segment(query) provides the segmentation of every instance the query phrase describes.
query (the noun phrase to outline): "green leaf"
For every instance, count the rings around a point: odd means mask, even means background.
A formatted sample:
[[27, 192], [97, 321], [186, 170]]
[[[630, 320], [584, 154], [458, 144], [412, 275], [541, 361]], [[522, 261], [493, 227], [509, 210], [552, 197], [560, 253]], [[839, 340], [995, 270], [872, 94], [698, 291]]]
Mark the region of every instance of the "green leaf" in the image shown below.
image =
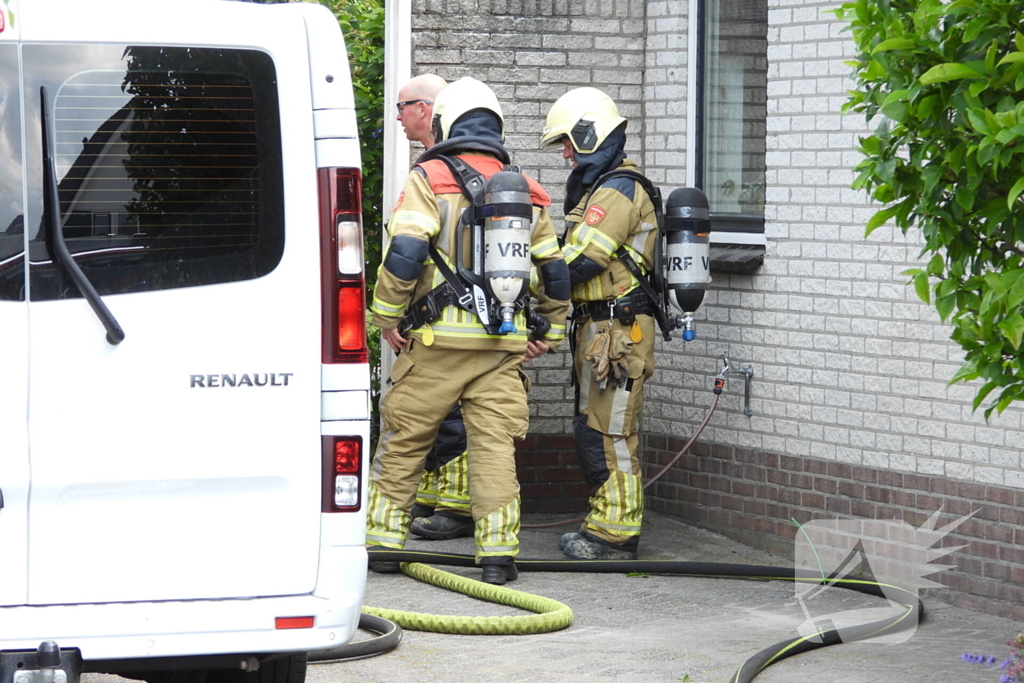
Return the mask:
[[910, 117], [910, 110], [906, 103], [901, 101], [897, 101], [883, 106], [881, 110], [884, 115], [895, 121], [902, 123], [906, 122]]
[[929, 281], [927, 273], [922, 272], [913, 277], [913, 283], [918, 297], [926, 304], [930, 303], [930, 292]]
[[997, 66], [1002, 66], [1006, 64], [1019, 63], [1024, 62], [1024, 52], [1013, 52], [1004, 56], [997, 64]]
[[919, 45], [917, 40], [905, 38], [893, 38], [879, 42], [870, 53], [875, 54], [882, 52], [899, 49], [910, 49]]
[[939, 164], [932, 164], [925, 168], [922, 174], [924, 182], [924, 190], [925, 194], [929, 194], [936, 186], [945, 171], [945, 168]]
[[967, 116], [969, 121], [974, 129], [985, 135], [992, 135], [993, 131], [989, 124], [989, 122], [982, 111], [972, 109], [967, 111]]
[[963, 364], [957, 371], [949, 381], [948, 386], [963, 381], [970, 381], [977, 378], [979, 374], [977, 370], [978, 358], [972, 358]]
[[941, 254], [934, 254], [927, 267], [927, 274], [934, 276], [940, 276], [944, 272], [945, 260]]
[[974, 207], [975, 193], [968, 184], [962, 184], [957, 186], [954, 194], [957, 205], [968, 211]]
[[894, 175], [897, 162], [896, 159], [891, 158], [876, 164], [875, 173], [879, 178], [887, 183], [892, 183], [894, 179]]
[[865, 80], [872, 81], [883, 79], [888, 73], [885, 67], [881, 63], [876, 60], [872, 60], [865, 71], [864, 76]]
[[933, 67], [923, 74], [919, 79], [922, 84], [927, 85], [946, 82], [968, 78], [981, 78], [983, 75], [963, 64], [957, 63], [944, 63]]
[[896, 207], [889, 207], [881, 210], [875, 213], [869, 220], [866, 225], [865, 234], [865, 238], [869, 235], [877, 228], [885, 223], [892, 216], [896, 213]]
[[1007, 198], [1007, 206], [1012, 209], [1015, 201], [1024, 189], [1024, 177], [1020, 177], [1013, 185]]
[[940, 101], [940, 98], [936, 95], [928, 95], [920, 100], [916, 107], [916, 115], [922, 119], [926, 119], [932, 115]]
[[1019, 314], [1015, 314], [1001, 321], [998, 326], [1012, 346], [1016, 352], [1020, 348], [1022, 337], [1024, 337], [1024, 316]]
[[956, 303], [956, 294], [949, 294], [951, 295], [940, 297], [937, 294], [935, 301], [935, 305], [942, 321], [945, 322], [954, 310]]
[[989, 381], [979, 390], [972, 403], [972, 410], [975, 412], [984, 400], [999, 384], [994, 381]]

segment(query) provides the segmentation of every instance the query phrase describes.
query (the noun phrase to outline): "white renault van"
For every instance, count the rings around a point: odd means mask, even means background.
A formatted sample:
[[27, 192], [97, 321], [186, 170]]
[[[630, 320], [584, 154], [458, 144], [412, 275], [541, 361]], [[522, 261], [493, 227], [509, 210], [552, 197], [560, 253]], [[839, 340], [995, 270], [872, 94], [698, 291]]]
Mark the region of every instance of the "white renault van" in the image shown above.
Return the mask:
[[217, 0], [0, 0], [0, 466], [0, 683], [75, 682], [81, 672], [102, 671], [153, 681], [229, 681], [299, 683], [305, 678], [305, 652], [347, 643], [357, 627], [366, 574], [364, 542], [370, 375], [365, 331], [360, 159], [352, 90], [343, 38], [334, 15], [316, 3], [265, 5]]

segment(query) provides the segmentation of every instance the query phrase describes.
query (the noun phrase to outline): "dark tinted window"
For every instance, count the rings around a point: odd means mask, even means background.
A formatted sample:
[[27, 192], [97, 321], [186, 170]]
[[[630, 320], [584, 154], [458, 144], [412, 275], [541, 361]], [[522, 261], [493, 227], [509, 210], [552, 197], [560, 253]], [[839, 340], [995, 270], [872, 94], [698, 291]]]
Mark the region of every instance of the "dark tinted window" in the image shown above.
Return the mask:
[[[39, 108], [39, 85], [49, 86], [63, 236], [76, 261], [101, 295], [203, 285], [256, 278], [270, 272], [281, 259], [284, 241], [280, 137], [275, 69], [271, 58], [262, 52], [203, 48], [26, 46], [25, 63], [40, 65], [27, 80], [26, 101]], [[50, 260], [40, 194], [33, 192], [30, 219], [35, 231], [29, 246], [32, 264], [31, 299], [40, 300], [80, 296], [76, 288]], [[38, 144], [29, 171], [41, 175]]]
[[0, 156], [0, 259], [0, 300], [24, 299], [24, 235], [21, 121], [18, 57], [16, 44], [0, 44]]

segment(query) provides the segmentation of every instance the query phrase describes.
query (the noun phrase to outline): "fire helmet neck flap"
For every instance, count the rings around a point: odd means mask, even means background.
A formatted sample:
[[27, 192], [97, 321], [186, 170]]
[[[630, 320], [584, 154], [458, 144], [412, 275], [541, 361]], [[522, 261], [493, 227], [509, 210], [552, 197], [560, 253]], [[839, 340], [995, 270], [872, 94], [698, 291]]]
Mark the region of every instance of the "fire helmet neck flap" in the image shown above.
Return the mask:
[[433, 106], [432, 132], [435, 144], [449, 140], [452, 134], [452, 127], [466, 114], [479, 110], [490, 112], [497, 116], [501, 140], [504, 141], [504, 119], [500, 104], [495, 94], [486, 84], [469, 77], [463, 77], [447, 85], [435, 98]]
[[564, 138], [570, 139], [575, 151], [579, 153], [591, 153], [598, 149], [611, 133], [627, 120], [620, 115], [615, 103], [607, 94], [593, 87], [583, 87], [568, 91], [553, 104], [547, 115], [545, 127], [541, 139], [542, 146], [559, 145]]

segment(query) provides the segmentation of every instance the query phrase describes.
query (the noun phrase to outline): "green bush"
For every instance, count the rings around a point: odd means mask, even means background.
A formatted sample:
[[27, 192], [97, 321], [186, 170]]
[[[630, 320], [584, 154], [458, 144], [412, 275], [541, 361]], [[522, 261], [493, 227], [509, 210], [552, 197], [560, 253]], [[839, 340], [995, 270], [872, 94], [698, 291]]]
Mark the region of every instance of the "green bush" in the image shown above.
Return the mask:
[[906, 271], [922, 301], [933, 302], [942, 320], [952, 322], [952, 338], [965, 350], [965, 362], [949, 382], [983, 380], [973, 403], [976, 410], [995, 389], [1000, 390], [984, 411], [986, 418], [1024, 396], [1024, 196], [1024, 27], [1020, 3], [995, 0], [858, 0], [843, 4], [835, 14], [849, 23], [859, 55], [851, 64], [857, 84], [843, 110], [861, 112], [878, 127], [859, 143], [865, 158], [858, 166], [854, 187], [864, 189], [885, 206], [868, 221], [867, 233], [890, 220], [905, 233], [914, 226], [923, 234], [927, 267]]

